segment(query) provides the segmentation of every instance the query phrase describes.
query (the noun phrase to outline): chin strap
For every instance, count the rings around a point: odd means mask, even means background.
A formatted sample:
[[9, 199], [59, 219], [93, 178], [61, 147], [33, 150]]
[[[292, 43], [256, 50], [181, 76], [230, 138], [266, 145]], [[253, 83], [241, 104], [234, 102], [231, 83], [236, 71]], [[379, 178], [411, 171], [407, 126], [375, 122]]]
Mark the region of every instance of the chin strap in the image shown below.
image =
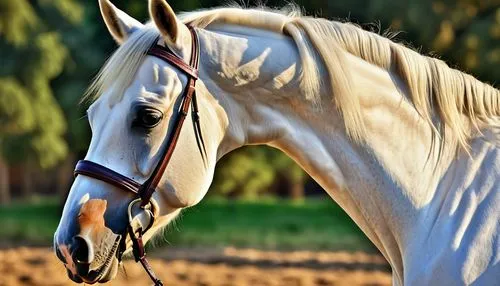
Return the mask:
[[[129, 224], [127, 228], [127, 232], [132, 242], [133, 246], [132, 248], [135, 262], [140, 262], [143, 267], [150, 278], [153, 282], [155, 286], [163, 286], [162, 281], [157, 277], [148, 261], [146, 257], [146, 253], [143, 238], [143, 234], [153, 225], [154, 221], [154, 215], [151, 209], [151, 203], [143, 207], [141, 204], [141, 199], [136, 199], [129, 204], [128, 208], [128, 212]], [[133, 217], [133, 209], [136, 204], [140, 207], [141, 213]]]

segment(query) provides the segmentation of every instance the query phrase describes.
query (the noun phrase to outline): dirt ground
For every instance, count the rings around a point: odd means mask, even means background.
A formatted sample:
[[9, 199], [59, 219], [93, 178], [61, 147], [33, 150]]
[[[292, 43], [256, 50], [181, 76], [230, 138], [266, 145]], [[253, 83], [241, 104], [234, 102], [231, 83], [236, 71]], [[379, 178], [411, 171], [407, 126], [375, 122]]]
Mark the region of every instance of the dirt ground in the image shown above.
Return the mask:
[[[275, 285], [291, 286], [322, 285], [390, 285], [391, 281], [390, 270], [383, 258], [379, 255], [360, 253], [298, 251], [294, 252], [278, 252], [228, 248], [219, 250], [193, 249], [188, 250], [167, 248], [153, 251], [152, 265], [166, 285], [197, 285], [202, 286], [223, 285], [228, 286], [232, 285], [239, 286], [250, 285], [254, 286]], [[0, 286], [36, 285], [59, 286], [74, 284], [67, 278], [62, 265], [48, 248], [37, 248], [20, 247], [0, 250]], [[108, 285], [152, 285], [140, 265], [130, 260], [126, 262], [117, 279]]]

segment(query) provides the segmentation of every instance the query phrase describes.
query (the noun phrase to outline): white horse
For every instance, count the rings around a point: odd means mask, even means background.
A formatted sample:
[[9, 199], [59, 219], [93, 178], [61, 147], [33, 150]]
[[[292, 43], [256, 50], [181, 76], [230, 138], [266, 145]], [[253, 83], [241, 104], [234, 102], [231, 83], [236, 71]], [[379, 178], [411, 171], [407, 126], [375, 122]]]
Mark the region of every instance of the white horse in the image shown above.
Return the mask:
[[[159, 216], [145, 236], [146, 240], [175, 217], [183, 208], [195, 205], [203, 198], [211, 183], [216, 162], [231, 150], [250, 144], [266, 144], [282, 150], [310, 174], [351, 217], [378, 248], [391, 265], [394, 285], [498, 285], [500, 278], [500, 118], [500, 91], [448, 66], [440, 60], [427, 57], [383, 37], [348, 24], [300, 16], [296, 11], [283, 12], [234, 8], [213, 9], [176, 16], [165, 0], [149, 0], [151, 23], [143, 25], [105, 0], [99, 0], [101, 12], [110, 33], [120, 46], [104, 67], [90, 89], [90, 95], [94, 101], [87, 112], [93, 135], [86, 158], [139, 181], [148, 178], [162, 150], [175, 101], [185, 87], [187, 77], [169, 64], [144, 53], [161, 34], [162, 42], [187, 61], [191, 55], [191, 36], [184, 22], [197, 27], [201, 50], [199, 81], [196, 88], [208, 160], [204, 163], [199, 153], [191, 124], [186, 124], [181, 133], [178, 145], [157, 192], [153, 198]], [[56, 251], [74, 281], [105, 282], [116, 276], [118, 261], [113, 244], [127, 224], [126, 211], [131, 195], [103, 182], [78, 175], [71, 189], [55, 238]], [[87, 256], [90, 266], [83, 270], [72, 249], [75, 235], [85, 238], [86, 246], [78, 251], [78, 257]], [[138, 119], [155, 124], [139, 129], [132, 122], [145, 114], [136, 108], [144, 105], [154, 112], [150, 117]], [[89, 270], [99, 274], [91, 279], [86, 275]]]

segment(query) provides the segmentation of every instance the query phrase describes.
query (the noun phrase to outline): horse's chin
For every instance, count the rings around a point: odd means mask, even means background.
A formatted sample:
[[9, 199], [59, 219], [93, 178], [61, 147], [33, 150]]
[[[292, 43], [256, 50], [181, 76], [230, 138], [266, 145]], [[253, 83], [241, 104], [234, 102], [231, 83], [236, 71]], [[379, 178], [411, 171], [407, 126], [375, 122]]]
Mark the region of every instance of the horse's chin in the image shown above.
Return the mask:
[[83, 276], [73, 275], [70, 273], [68, 273], [71, 280], [77, 283], [84, 283], [88, 284], [103, 283], [107, 282], [113, 279], [117, 276], [119, 265], [119, 261], [116, 257], [112, 257], [114, 258], [107, 264], [97, 270], [91, 270], [87, 275]]
[[114, 256], [110, 264], [107, 268], [108, 269], [102, 269], [101, 272], [100, 276], [98, 280], [99, 283], [104, 283], [109, 281], [115, 278], [117, 275], [118, 270], [119, 266], [119, 260], [115, 257]]

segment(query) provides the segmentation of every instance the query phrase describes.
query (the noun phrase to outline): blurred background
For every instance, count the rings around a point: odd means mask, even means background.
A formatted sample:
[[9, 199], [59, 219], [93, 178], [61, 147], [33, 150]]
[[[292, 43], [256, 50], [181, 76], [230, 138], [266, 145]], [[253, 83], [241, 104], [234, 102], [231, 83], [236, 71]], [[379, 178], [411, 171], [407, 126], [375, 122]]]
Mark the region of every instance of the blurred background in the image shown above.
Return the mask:
[[[78, 102], [92, 78], [116, 47], [101, 19], [97, 1], [69, 0], [0, 0], [0, 261], [6, 257], [6, 251], [18, 251], [21, 246], [49, 246], [66, 196], [72, 181], [72, 171], [77, 159], [84, 157], [91, 136], [87, 121], [83, 116], [87, 106]], [[167, 248], [198, 249], [195, 256], [209, 249], [224, 249], [223, 256], [227, 257], [230, 246], [235, 257], [251, 255], [237, 252], [242, 248], [260, 249], [254, 251], [333, 251], [364, 252], [379, 258], [373, 246], [347, 216], [308, 175], [282, 153], [268, 147], [250, 147], [238, 150], [223, 158], [216, 171], [215, 179], [206, 199], [200, 205], [186, 210], [173, 226], [166, 229]], [[399, 33], [395, 39], [426, 54], [437, 55], [451, 65], [492, 84], [500, 80], [500, 0], [301, 0], [295, 2], [309, 15], [356, 23], [370, 31]], [[178, 12], [224, 5], [228, 1], [206, 0], [170, 0], [169, 4]], [[147, 20], [147, 1], [143, 0], [112, 1], [121, 9], [141, 21]], [[286, 2], [273, 0], [255, 2], [249, 0], [239, 4], [250, 7], [263, 4], [269, 7], [282, 7]], [[35, 283], [30, 275], [14, 278], [4, 285]], [[367, 268], [390, 275], [382, 259], [381, 268]], [[29, 257], [35, 252], [25, 251]]]

